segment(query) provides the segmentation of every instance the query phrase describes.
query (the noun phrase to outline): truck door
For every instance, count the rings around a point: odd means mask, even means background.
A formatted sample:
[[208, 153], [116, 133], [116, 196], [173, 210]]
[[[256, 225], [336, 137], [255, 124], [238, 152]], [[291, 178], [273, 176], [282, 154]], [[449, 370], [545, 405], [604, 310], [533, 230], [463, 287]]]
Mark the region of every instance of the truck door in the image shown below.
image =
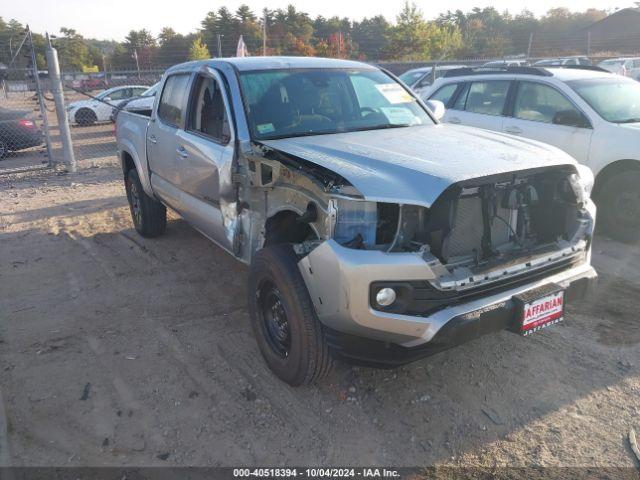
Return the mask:
[[180, 198], [180, 167], [182, 159], [178, 150], [178, 132], [184, 127], [190, 83], [192, 74], [188, 73], [177, 73], [166, 78], [158, 103], [157, 111], [152, 114], [147, 132], [146, 144], [147, 148], [147, 156], [151, 173], [151, 183], [154, 190], [164, 201], [177, 210], [181, 211]]
[[180, 168], [180, 187], [182, 195], [182, 215], [195, 227], [225, 248], [231, 249], [233, 241], [234, 223], [233, 218], [223, 218], [223, 212], [236, 214], [234, 208], [224, 208], [225, 202], [235, 202], [235, 195], [231, 179], [234, 150], [233, 133], [230, 121], [230, 109], [223, 80], [218, 72], [211, 68], [206, 68], [195, 75], [191, 91], [184, 130], [179, 131], [177, 137], [177, 149]]

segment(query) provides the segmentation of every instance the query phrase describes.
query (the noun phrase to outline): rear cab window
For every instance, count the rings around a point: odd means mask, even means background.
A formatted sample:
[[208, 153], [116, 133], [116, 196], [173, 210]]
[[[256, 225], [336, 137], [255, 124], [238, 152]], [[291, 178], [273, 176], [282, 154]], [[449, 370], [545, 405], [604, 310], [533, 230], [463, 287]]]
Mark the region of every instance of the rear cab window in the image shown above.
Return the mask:
[[190, 73], [182, 73], [172, 75], [167, 78], [159, 101], [157, 114], [159, 119], [166, 124], [177, 128], [181, 127], [184, 123], [186, 100], [189, 90]]

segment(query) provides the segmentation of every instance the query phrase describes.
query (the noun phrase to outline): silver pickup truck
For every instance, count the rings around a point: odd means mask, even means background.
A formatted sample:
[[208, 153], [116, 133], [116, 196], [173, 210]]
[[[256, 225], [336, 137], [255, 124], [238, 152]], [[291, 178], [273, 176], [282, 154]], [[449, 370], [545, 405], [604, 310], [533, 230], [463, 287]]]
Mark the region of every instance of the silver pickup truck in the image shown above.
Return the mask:
[[359, 62], [313, 58], [260, 57], [199, 61], [171, 67], [165, 74], [151, 112], [120, 112], [116, 126], [117, 145], [135, 229], [146, 238], [161, 235], [166, 227], [166, 206], [176, 211], [196, 229], [250, 267], [247, 296], [255, 339], [268, 365], [277, 376], [293, 386], [315, 382], [329, 371], [333, 358], [382, 367], [400, 365], [489, 333], [507, 329], [525, 335], [563, 320], [565, 301], [580, 298], [591, 288], [597, 276], [589, 261], [596, 209], [589, 197], [594, 176], [561, 150], [537, 142], [466, 127], [439, 124], [442, 104], [429, 109], [389, 72]]

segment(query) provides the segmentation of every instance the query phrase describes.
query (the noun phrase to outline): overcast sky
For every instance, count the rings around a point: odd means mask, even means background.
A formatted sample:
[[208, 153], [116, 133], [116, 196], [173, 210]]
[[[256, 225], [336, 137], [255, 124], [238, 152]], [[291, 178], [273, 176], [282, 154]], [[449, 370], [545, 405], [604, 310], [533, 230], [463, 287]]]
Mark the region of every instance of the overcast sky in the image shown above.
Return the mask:
[[[26, 2], [15, 0], [0, 0], [0, 15], [6, 20], [14, 18], [23, 23], [29, 23], [33, 31], [57, 33], [62, 26], [72, 28], [87, 37], [122, 40], [130, 29], [146, 28], [156, 35], [163, 26], [170, 26], [179, 33], [187, 33], [196, 30], [207, 12], [224, 5], [233, 10], [244, 2], [258, 13], [267, 5], [270, 9], [283, 8], [290, 3], [314, 16], [321, 15], [328, 17], [336, 15], [356, 19], [382, 14], [392, 21], [403, 5], [403, 0], [246, 0], [242, 1], [230, 0], [102, 0], [30, 0]], [[495, 0], [491, 3], [484, 0], [450, 0], [446, 2], [436, 2], [428, 0], [415, 0], [427, 18], [434, 18], [443, 11], [461, 9], [466, 11], [476, 6], [492, 5], [501, 11], [507, 9], [511, 12], [518, 12], [527, 7], [537, 15], [544, 14], [548, 9], [561, 6], [580, 11], [592, 7], [607, 9], [623, 8], [634, 5], [632, 0], [554, 0], [515, 1]]]

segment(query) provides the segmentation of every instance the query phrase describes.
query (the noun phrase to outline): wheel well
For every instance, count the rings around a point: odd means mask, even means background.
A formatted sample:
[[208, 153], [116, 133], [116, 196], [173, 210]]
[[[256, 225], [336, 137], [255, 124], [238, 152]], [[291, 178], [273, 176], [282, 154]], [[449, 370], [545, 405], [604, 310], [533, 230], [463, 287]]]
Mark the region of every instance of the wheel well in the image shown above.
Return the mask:
[[596, 198], [599, 194], [602, 187], [606, 182], [610, 178], [614, 175], [623, 171], [630, 170], [640, 170], [640, 161], [636, 160], [620, 160], [609, 164], [599, 172], [595, 180], [593, 191], [593, 197]]
[[307, 239], [316, 237], [315, 233], [308, 223], [299, 221], [301, 216], [295, 212], [290, 210], [285, 210], [279, 212], [268, 218], [265, 224], [265, 238], [264, 245], [265, 247], [278, 244], [287, 243], [300, 243]]
[[121, 164], [123, 172], [125, 176], [127, 175], [128, 171], [135, 168], [135, 164], [133, 158], [128, 152], [124, 151], [121, 154]]

